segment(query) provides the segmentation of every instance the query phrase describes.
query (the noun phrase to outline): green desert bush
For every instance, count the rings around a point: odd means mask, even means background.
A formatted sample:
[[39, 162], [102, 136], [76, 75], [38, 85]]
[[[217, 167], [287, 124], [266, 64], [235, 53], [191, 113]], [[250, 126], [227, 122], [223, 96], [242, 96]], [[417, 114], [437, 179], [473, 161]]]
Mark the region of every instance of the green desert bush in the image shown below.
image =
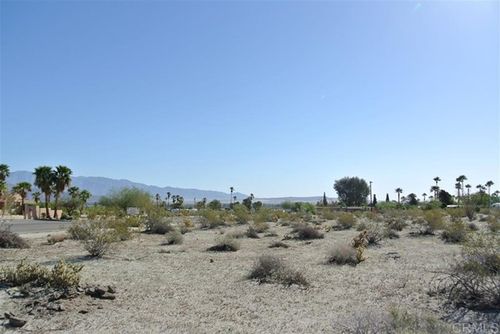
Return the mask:
[[320, 212], [321, 217], [327, 220], [334, 220], [338, 217], [337, 216], [336, 212], [330, 209], [325, 209], [327, 208], [323, 209]]
[[91, 257], [100, 257], [104, 255], [109, 249], [111, 247], [111, 243], [117, 240], [114, 230], [109, 228], [107, 222], [103, 221], [89, 221], [79, 225], [80, 236], [79, 240], [82, 242], [85, 249]]
[[200, 212], [200, 216], [201, 227], [204, 228], [210, 228], [210, 229], [219, 227], [225, 225], [225, 221], [222, 217], [220, 212], [215, 210], [209, 209], [205, 209]]
[[475, 234], [470, 237], [464, 245], [462, 249], [461, 256], [447, 271], [441, 273], [437, 280], [436, 291], [444, 296], [449, 303], [458, 307], [464, 306], [470, 309], [479, 310], [500, 310], [500, 238], [495, 235]]
[[112, 230], [112, 232], [116, 241], [123, 241], [128, 240], [132, 238], [132, 234], [130, 230], [129, 229], [129, 223], [124, 219], [117, 219], [108, 222], [107, 227]]
[[427, 224], [432, 231], [438, 230], [443, 228], [444, 223], [442, 210], [436, 209], [432, 209], [434, 210], [429, 210], [424, 212], [424, 218], [427, 223]]
[[253, 227], [257, 233], [263, 233], [268, 230], [269, 230], [270, 226], [268, 223], [264, 222], [258, 222], [253, 224]]
[[146, 232], [154, 234], [161, 234], [163, 235], [174, 230], [174, 228], [171, 223], [171, 221], [164, 217], [160, 218], [154, 218], [152, 217], [147, 220], [145, 225], [146, 227]]
[[279, 217], [278, 215], [275, 215], [273, 210], [269, 208], [265, 208], [263, 207], [255, 213], [253, 217], [254, 222], [257, 223], [261, 223], [274, 222], [278, 221]]
[[353, 214], [349, 213], [344, 213], [340, 214], [337, 220], [338, 226], [343, 230], [352, 228], [355, 224], [355, 218]]
[[244, 224], [248, 223], [251, 218], [251, 215], [247, 207], [241, 204], [235, 204], [233, 207], [233, 212], [236, 218], [236, 222], [239, 224]]
[[313, 227], [309, 225], [301, 223], [297, 224], [296, 224], [292, 230], [292, 232], [295, 236], [295, 239], [299, 240], [303, 240], [320, 239], [324, 238], [324, 235], [319, 231]]
[[16, 233], [12, 232], [8, 227], [1, 225], [0, 226], [0, 248], [29, 248], [29, 244], [21, 237]]
[[464, 223], [460, 222], [450, 222], [444, 226], [443, 230], [440, 235], [441, 239], [448, 243], [459, 243], [464, 242], [467, 236], [468, 232], [468, 228]]
[[262, 255], [257, 260], [248, 276], [248, 279], [257, 280], [260, 284], [265, 283], [278, 283], [287, 286], [295, 285], [304, 286], [310, 285], [304, 275], [300, 272], [292, 269], [285, 265], [282, 260], [277, 257], [269, 255]]
[[51, 270], [37, 263], [30, 263], [23, 259], [16, 267], [4, 267], [0, 268], [0, 283], [12, 286], [19, 286], [29, 284], [40, 286], [48, 285], [57, 288], [65, 288], [74, 287], [79, 285], [80, 277], [79, 273], [82, 269], [84, 267], [67, 263], [60, 259], [55, 266]]
[[346, 265], [351, 265], [356, 266], [359, 262], [356, 249], [352, 245], [348, 243], [340, 243], [335, 245], [329, 252], [327, 256], [327, 264]]
[[184, 239], [182, 235], [179, 231], [176, 230], [166, 233], [165, 235], [166, 239], [163, 245], [177, 245], [182, 244]]
[[226, 236], [221, 239], [217, 240], [215, 245], [208, 248], [207, 251], [236, 251], [240, 249], [240, 245], [238, 241], [233, 238], [230, 237], [230, 236]]

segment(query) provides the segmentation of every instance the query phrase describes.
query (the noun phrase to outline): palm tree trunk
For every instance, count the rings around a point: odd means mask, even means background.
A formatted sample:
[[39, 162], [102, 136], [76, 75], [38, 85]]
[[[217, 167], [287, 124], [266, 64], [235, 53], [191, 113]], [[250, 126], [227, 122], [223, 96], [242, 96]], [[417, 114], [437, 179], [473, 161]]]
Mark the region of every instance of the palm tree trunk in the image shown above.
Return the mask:
[[49, 211], [49, 196], [46, 192], [45, 194], [45, 201], [46, 217], [47, 219], [51, 219]]
[[22, 209], [23, 214], [23, 218], [26, 219], [26, 214], [25, 210], [24, 197], [21, 197]]
[[55, 207], [54, 218], [57, 219], [58, 219], [58, 212], [57, 214], [58, 202], [59, 196], [57, 193], [55, 196]]

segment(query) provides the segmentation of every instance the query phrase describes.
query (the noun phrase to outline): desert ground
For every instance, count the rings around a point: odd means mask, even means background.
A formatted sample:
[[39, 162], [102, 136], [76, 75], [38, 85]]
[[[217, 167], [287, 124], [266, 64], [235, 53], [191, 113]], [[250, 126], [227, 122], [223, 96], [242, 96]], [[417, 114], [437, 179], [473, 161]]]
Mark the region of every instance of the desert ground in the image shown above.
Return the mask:
[[[131, 240], [113, 244], [112, 249], [101, 259], [88, 258], [79, 241], [68, 240], [52, 245], [47, 244], [46, 234], [27, 234], [31, 249], [1, 249], [0, 266], [14, 265], [22, 259], [52, 265], [62, 258], [69, 262], [83, 264], [81, 285], [113, 286], [116, 291], [116, 300], [96, 299], [86, 296], [61, 301], [65, 311], [26, 315], [27, 323], [22, 329], [0, 328], [0, 332], [137, 333], [340, 333], [352, 327], [357, 315], [362, 318], [373, 312], [386, 312], [392, 307], [402, 308], [414, 314], [428, 314], [452, 323], [456, 332], [461, 332], [470, 315], [462, 315], [454, 319], [443, 305], [443, 301], [429, 292], [431, 282], [438, 272], [446, 269], [459, 251], [459, 246], [445, 243], [436, 236], [410, 237], [405, 228], [398, 239], [386, 239], [379, 245], [367, 248], [366, 260], [355, 266], [326, 265], [326, 257], [332, 245], [352, 239], [359, 233], [355, 230], [328, 231], [324, 238], [310, 241], [283, 240], [290, 248], [268, 248], [273, 241], [280, 240], [290, 232], [290, 227], [271, 223], [271, 232], [256, 239], [240, 238], [240, 250], [233, 252], [206, 252], [223, 235], [245, 230], [246, 226], [236, 226], [205, 230], [197, 229], [185, 234], [183, 245], [161, 245], [165, 238], [161, 235], [135, 233]], [[276, 255], [292, 268], [301, 271], [310, 283], [308, 287], [261, 284], [246, 278], [257, 258], [264, 254]], [[12, 290], [0, 289], [0, 310], [25, 315], [23, 298], [11, 298]], [[498, 317], [486, 320], [491, 324], [498, 321]]]

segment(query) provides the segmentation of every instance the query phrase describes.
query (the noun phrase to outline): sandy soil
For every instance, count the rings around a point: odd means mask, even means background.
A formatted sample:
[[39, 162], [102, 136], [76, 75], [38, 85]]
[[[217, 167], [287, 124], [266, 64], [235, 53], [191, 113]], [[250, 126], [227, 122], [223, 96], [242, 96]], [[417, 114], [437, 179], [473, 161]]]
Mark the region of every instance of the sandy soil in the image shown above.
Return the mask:
[[[115, 244], [111, 252], [102, 259], [92, 260], [85, 258], [85, 252], [78, 242], [69, 240], [50, 246], [44, 244], [46, 239], [39, 236], [31, 236], [32, 248], [23, 250], [0, 250], [0, 265], [12, 265], [24, 258], [52, 266], [59, 258], [83, 264], [82, 284], [114, 285], [117, 290], [117, 300], [95, 300], [86, 296], [73, 300], [63, 300], [65, 311], [41, 318], [26, 316], [29, 321], [21, 330], [39, 333], [52, 332], [91, 333], [334, 333], [341, 333], [342, 326], [353, 313], [360, 310], [387, 310], [391, 305], [402, 306], [412, 312], [429, 312], [439, 317], [444, 315], [442, 301], [428, 295], [429, 283], [434, 276], [433, 271], [446, 268], [459, 250], [458, 246], [444, 243], [436, 237], [411, 238], [404, 230], [400, 239], [386, 240], [380, 246], [368, 248], [366, 261], [357, 266], [333, 266], [324, 264], [328, 250], [336, 243], [350, 240], [357, 234], [355, 230], [326, 232], [324, 239], [307, 242], [290, 240], [284, 242], [291, 246], [287, 249], [267, 247], [274, 240], [281, 240], [290, 228], [273, 224], [272, 228], [279, 236], [256, 239], [240, 238], [241, 248], [238, 252], [215, 253], [205, 251], [221, 234], [221, 230], [196, 230], [184, 235], [184, 244], [175, 246], [160, 246], [165, 237], [157, 235], [136, 234], [132, 240]], [[284, 259], [289, 266], [301, 270], [312, 284], [309, 288], [287, 287], [275, 284], [258, 284], [245, 278], [257, 257], [263, 254], [275, 254]], [[20, 302], [7, 298], [5, 290], [0, 290], [0, 310], [22, 313]], [[247, 228], [243, 226], [224, 228], [225, 233]], [[0, 331], [8, 331], [3, 326]], [[82, 309], [89, 313], [81, 314]]]

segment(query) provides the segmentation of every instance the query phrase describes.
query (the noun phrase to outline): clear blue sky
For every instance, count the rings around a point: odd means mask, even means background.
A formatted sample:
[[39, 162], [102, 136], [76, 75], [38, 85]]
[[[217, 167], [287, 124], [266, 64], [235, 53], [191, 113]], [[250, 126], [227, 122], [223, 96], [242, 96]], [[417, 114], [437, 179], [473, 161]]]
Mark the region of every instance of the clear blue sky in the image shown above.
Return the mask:
[[428, 192], [434, 176], [441, 176], [443, 186], [454, 192], [454, 179], [464, 173], [473, 185], [491, 180], [500, 185], [499, 82], [499, 3], [495, 1], [407, 1], [253, 2], [31, 1], [1, 1], [1, 93], [0, 160], [15, 170], [30, 170], [42, 164], [70, 166], [76, 175], [125, 178], [144, 183], [228, 191], [229, 185], [244, 193], [260, 196], [333, 194], [333, 181], [344, 176], [359, 176], [374, 182], [374, 191], [382, 200], [387, 192], [395, 199], [394, 188], [403, 187], [404, 194]]

